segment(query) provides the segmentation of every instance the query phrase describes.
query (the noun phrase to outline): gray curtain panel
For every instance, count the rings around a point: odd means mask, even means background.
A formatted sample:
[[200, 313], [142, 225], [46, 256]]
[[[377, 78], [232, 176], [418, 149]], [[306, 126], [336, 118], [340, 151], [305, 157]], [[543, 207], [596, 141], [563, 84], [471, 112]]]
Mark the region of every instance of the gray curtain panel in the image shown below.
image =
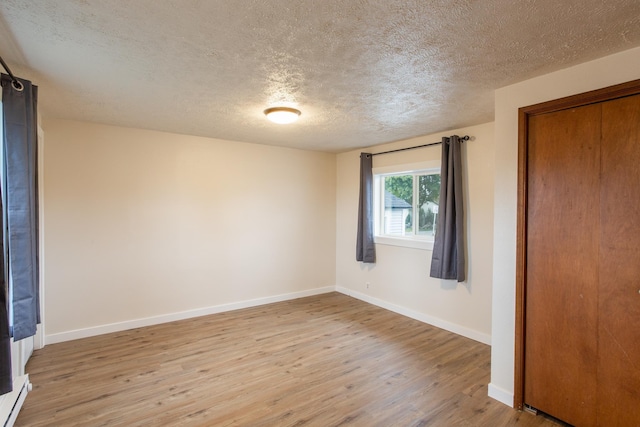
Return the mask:
[[357, 237], [356, 260], [366, 263], [375, 263], [374, 227], [373, 206], [373, 192], [372, 155], [369, 153], [361, 153], [360, 158], [360, 182]]
[[462, 180], [461, 141], [458, 136], [454, 135], [449, 138], [442, 138], [441, 186], [438, 217], [430, 273], [430, 277], [445, 279], [454, 279], [460, 282], [465, 281], [464, 219]]
[[[0, 265], [0, 395], [7, 393], [12, 391], [12, 376], [11, 353], [11, 345], [9, 328], [8, 305], [8, 290], [5, 278], [5, 264], [3, 259]], [[0, 245], [3, 240], [3, 227], [0, 227]]]
[[4, 176], [3, 207], [5, 240], [6, 244], [4, 250], [5, 266], [8, 260], [8, 273], [12, 280], [8, 282], [11, 287], [13, 323], [12, 331], [15, 341], [35, 335], [40, 313], [39, 306], [38, 236], [37, 133], [37, 87], [27, 80], [18, 79], [22, 87], [17, 89], [9, 76], [1, 75], [4, 129]]

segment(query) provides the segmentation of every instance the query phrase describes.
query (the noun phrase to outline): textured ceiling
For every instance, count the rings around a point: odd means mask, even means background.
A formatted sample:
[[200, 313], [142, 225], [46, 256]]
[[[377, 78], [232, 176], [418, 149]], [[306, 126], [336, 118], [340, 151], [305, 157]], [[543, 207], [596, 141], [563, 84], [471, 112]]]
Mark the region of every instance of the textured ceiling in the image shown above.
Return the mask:
[[[16, 74], [32, 80], [41, 87], [40, 107], [47, 116], [235, 140], [335, 152], [493, 121], [493, 92], [496, 88], [640, 45], [640, 0], [542, 0], [534, 1], [498, 0], [466, 1], [444, 0], [171, 0], [1, 0], [0, 5], [0, 54]], [[264, 120], [263, 109], [276, 105], [293, 106], [303, 111], [298, 123], [284, 127]]]

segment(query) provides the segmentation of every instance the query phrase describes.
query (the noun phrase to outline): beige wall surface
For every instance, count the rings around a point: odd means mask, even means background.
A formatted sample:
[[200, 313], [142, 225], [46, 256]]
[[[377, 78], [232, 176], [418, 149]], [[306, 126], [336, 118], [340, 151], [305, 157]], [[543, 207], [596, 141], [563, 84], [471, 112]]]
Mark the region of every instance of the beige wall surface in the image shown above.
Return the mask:
[[[339, 290], [365, 300], [483, 342], [490, 342], [491, 322], [493, 211], [494, 143], [493, 123], [480, 125], [339, 154], [338, 161], [336, 277]], [[431, 251], [411, 248], [376, 244], [377, 259], [375, 264], [363, 264], [355, 260], [359, 182], [359, 155], [361, 151], [374, 153], [393, 149], [430, 143], [453, 134], [474, 136], [474, 140], [464, 143], [463, 150], [464, 181], [468, 260], [467, 281], [459, 284], [454, 281], [429, 278]], [[373, 168], [378, 168], [440, 159], [441, 149], [437, 146], [374, 157]]]
[[516, 241], [518, 113], [519, 108], [633, 80], [640, 79], [640, 47], [616, 54], [496, 90], [495, 98], [495, 135], [496, 139], [495, 176], [495, 201], [493, 273], [492, 372], [489, 388], [490, 395], [509, 405], [513, 405], [514, 381], [515, 288]]
[[335, 286], [335, 245], [336, 155], [330, 154], [62, 120], [45, 120], [44, 180], [45, 310], [46, 334], [50, 336], [73, 338], [72, 331], [116, 325], [113, 329], [120, 329], [140, 319], [283, 295], [292, 295]]

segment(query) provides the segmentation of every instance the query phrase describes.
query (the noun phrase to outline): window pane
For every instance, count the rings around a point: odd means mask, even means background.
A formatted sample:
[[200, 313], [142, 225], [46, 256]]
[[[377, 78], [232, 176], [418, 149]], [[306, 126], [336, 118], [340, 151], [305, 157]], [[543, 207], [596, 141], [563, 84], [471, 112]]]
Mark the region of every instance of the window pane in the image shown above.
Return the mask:
[[440, 188], [440, 174], [431, 174], [429, 175], [422, 175], [418, 176], [418, 190], [419, 200], [417, 208], [418, 214], [418, 235], [434, 235], [438, 208]]
[[398, 176], [384, 176], [384, 222], [383, 226], [384, 234], [395, 235], [409, 235], [413, 233], [412, 211], [413, 197], [413, 175], [400, 175]]

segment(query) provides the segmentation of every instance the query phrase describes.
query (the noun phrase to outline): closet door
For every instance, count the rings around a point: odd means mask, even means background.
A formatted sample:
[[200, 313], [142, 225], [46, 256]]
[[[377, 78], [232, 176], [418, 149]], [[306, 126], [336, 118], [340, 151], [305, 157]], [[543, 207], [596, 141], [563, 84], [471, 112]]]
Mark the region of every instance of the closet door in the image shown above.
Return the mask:
[[524, 403], [577, 426], [596, 426], [596, 374], [598, 351], [598, 304], [600, 225], [600, 143], [601, 105], [597, 104], [530, 117], [528, 125], [527, 238], [525, 323]]
[[598, 418], [600, 426], [640, 426], [640, 95], [607, 102], [602, 104], [602, 156], [600, 224], [599, 325], [599, 346], [597, 375], [598, 391]]

